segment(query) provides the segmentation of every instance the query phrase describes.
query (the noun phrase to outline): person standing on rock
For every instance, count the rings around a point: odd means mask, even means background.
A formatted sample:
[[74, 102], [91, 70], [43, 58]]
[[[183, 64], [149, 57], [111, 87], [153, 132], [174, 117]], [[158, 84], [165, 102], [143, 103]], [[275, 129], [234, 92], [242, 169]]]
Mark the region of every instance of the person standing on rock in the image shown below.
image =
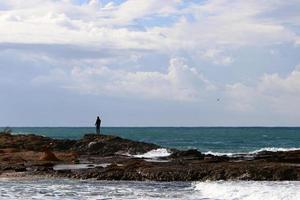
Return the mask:
[[95, 123], [96, 129], [96, 133], [99, 134], [100, 134], [100, 130], [101, 120], [99, 116], [98, 115]]

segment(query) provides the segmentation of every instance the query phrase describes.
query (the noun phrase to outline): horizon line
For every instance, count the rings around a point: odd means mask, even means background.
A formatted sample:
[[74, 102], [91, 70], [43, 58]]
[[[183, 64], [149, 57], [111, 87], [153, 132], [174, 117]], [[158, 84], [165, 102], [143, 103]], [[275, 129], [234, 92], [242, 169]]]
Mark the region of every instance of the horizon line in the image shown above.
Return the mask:
[[[103, 126], [100, 128], [300, 128], [300, 125], [294, 126], [272, 126], [274, 125], [267, 126], [269, 125], [263, 126], [258, 125], [256, 126]], [[0, 126], [0, 128], [94, 128], [94, 126]]]

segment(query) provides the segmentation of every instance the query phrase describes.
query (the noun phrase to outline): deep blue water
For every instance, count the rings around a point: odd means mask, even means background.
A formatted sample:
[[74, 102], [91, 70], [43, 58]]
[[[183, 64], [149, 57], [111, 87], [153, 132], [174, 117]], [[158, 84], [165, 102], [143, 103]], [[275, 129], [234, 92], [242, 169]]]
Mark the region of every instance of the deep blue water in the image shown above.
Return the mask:
[[[258, 150], [264, 148], [300, 148], [300, 127], [296, 128], [292, 127], [288, 128], [284, 127], [273, 128], [261, 127], [244, 127], [240, 128], [218, 127], [136, 127], [132, 128], [126, 127], [105, 127], [100, 130], [104, 134], [118, 135], [124, 138], [140, 141], [155, 143], [167, 147], [172, 147], [182, 149], [196, 148], [203, 152], [211, 151], [216, 152], [246, 152]], [[57, 127], [53, 128], [43, 127], [18, 127], [11, 130], [15, 133], [32, 133], [57, 138], [79, 139], [86, 133], [96, 132], [93, 127]]]

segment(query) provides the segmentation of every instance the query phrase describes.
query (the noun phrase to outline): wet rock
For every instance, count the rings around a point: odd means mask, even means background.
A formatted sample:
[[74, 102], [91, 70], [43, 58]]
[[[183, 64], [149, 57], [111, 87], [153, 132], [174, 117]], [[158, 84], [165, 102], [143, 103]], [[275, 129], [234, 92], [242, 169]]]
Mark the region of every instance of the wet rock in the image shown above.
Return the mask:
[[[168, 157], [164, 158], [163, 162], [155, 162], [152, 160], [119, 155], [118, 152], [125, 152], [131, 154], [143, 154], [149, 151], [160, 148], [158, 145], [133, 141], [114, 136], [89, 134], [85, 135], [81, 140], [57, 140], [45, 137], [32, 135], [16, 135], [0, 134], [0, 173], [21, 172], [31, 173], [37, 175], [43, 175], [46, 177], [59, 177], [84, 179], [95, 178], [101, 180], [142, 180], [165, 181], [193, 181], [216, 180], [300, 180], [300, 151], [278, 152], [270, 152], [266, 151], [251, 155], [251, 159], [244, 159], [250, 157], [247, 155], [239, 155], [235, 157], [208, 155], [204, 155], [200, 152], [196, 150], [178, 151], [180, 150], [172, 150], [173, 153]], [[95, 166], [103, 164], [102, 166], [84, 169], [61, 170], [57, 171], [53, 170], [53, 164], [57, 162], [59, 157], [62, 164], [81, 163], [91, 163], [89, 167]], [[39, 155], [45, 151], [41, 159], [32, 155]], [[28, 155], [31, 155], [29, 160]], [[107, 163], [112, 163], [106, 166]]]
[[171, 154], [169, 157], [173, 159], [186, 159], [184, 160], [189, 159], [204, 159], [205, 155], [200, 152], [194, 149], [190, 150], [182, 151], [177, 151]]
[[296, 150], [298, 151], [281, 151], [276, 152], [264, 151], [260, 152], [254, 156], [256, 160], [263, 160], [277, 162], [284, 162], [295, 163], [299, 163], [300, 165], [300, 150]]
[[229, 157], [224, 155], [220, 156], [211, 155], [209, 154], [210, 155], [205, 155], [204, 159], [206, 162], [215, 163], [222, 162], [226, 162], [230, 161], [230, 158]]
[[298, 180], [298, 175], [297, 170], [294, 169], [296, 168], [280, 168], [279, 170], [278, 168], [274, 174], [274, 179], [277, 180]]
[[27, 171], [26, 167], [24, 165], [22, 166], [17, 167], [13, 170], [15, 170], [15, 172], [23, 172]]
[[79, 140], [72, 148], [74, 150], [79, 152], [83, 154], [89, 153], [91, 155], [95, 155], [110, 156], [114, 155], [118, 152], [126, 152], [130, 154], [140, 154], [145, 153], [151, 150], [156, 149], [159, 147], [158, 145], [141, 142], [138, 142], [125, 139], [115, 136], [104, 135], [86, 134], [83, 139]]

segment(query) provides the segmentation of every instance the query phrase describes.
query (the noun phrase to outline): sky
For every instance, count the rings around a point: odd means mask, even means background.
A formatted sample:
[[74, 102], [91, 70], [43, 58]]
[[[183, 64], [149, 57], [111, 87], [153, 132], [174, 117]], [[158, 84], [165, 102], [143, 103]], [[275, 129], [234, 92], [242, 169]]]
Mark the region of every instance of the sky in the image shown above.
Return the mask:
[[254, 0], [248, 1], [238, 0], [72, 0], [0, 0], [0, 126], [93, 126], [97, 115], [101, 117], [103, 126], [300, 126], [300, 0]]

